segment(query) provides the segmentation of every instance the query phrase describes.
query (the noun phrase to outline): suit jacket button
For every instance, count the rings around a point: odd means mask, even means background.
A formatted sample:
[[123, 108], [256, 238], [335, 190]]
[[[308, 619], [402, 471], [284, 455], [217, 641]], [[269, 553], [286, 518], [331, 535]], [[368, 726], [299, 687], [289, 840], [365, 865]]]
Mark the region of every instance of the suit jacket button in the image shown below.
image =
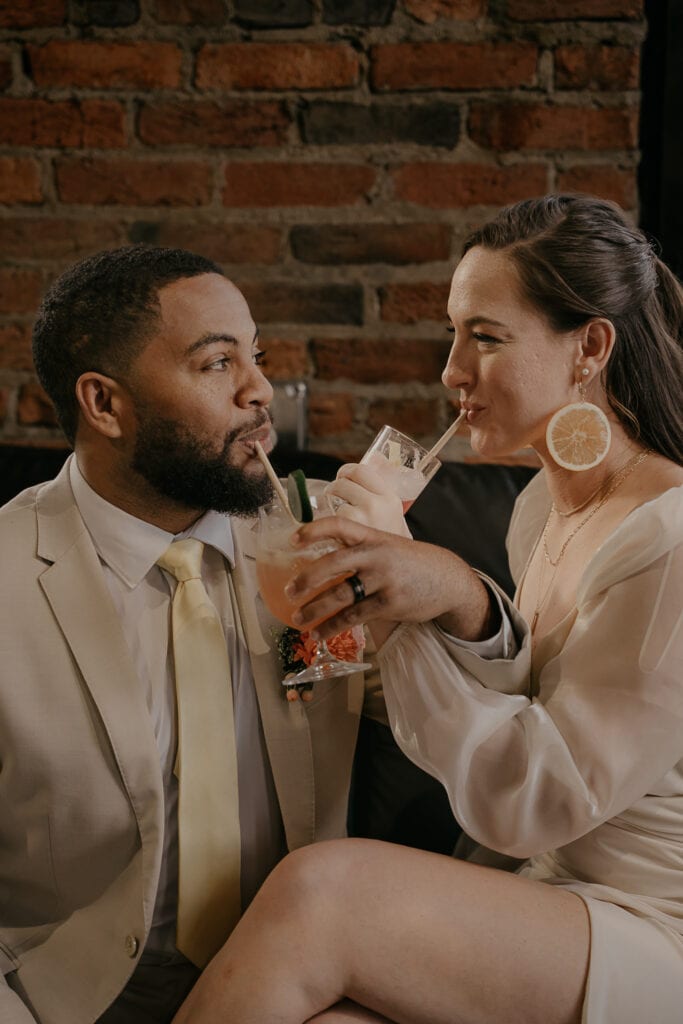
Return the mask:
[[125, 939], [124, 946], [126, 954], [131, 958], [135, 958], [139, 948], [139, 940], [132, 934], [128, 934]]

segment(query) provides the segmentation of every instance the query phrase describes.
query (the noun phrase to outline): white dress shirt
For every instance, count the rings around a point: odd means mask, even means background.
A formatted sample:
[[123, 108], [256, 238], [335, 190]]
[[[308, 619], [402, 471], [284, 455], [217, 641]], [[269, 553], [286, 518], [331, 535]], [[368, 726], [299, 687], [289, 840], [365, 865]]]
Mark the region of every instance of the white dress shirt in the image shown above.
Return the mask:
[[176, 708], [170, 618], [175, 579], [155, 563], [174, 540], [192, 536], [205, 544], [202, 566], [202, 580], [223, 624], [231, 666], [237, 753], [242, 862], [241, 867], [242, 903], [246, 907], [271, 869], [286, 852], [283, 826], [262, 729], [248, 652], [226, 563], [234, 568], [234, 545], [229, 516], [208, 511], [188, 530], [176, 536], [131, 515], [103, 499], [87, 484], [73, 457], [70, 464], [70, 480], [78, 508], [99, 555], [105, 579], [122, 626], [144, 695], [157, 743], [164, 785], [165, 813], [164, 849], [153, 919], [146, 950], [172, 952], [175, 947], [178, 855], [177, 812], [178, 783], [173, 771], [177, 745]]

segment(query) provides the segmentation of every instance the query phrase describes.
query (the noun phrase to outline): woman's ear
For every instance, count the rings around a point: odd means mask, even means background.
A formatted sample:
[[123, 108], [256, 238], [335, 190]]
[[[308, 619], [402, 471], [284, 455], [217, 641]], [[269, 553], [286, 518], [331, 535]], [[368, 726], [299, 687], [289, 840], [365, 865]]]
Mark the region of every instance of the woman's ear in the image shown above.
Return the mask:
[[607, 363], [615, 342], [616, 334], [614, 326], [611, 321], [605, 318], [595, 318], [587, 323], [581, 330], [580, 345], [580, 365], [590, 371], [589, 380], [598, 376]]
[[121, 419], [123, 408], [123, 396], [121, 388], [116, 380], [95, 371], [88, 371], [80, 376], [76, 383], [76, 395], [82, 416], [92, 429], [110, 439], [120, 438], [123, 434]]

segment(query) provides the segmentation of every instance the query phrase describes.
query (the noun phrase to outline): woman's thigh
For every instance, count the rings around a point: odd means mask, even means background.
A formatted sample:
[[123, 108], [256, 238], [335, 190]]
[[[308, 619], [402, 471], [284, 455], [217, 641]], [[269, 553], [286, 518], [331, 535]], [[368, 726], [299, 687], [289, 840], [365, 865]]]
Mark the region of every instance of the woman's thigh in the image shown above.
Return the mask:
[[[349, 839], [317, 843], [291, 854], [272, 872], [224, 947], [208, 967], [175, 1020], [175, 1024], [213, 1024], [217, 1020], [239, 1020], [245, 1024], [300, 1024], [320, 1016], [320, 1023], [340, 1024], [355, 1020], [368, 1022], [383, 1018], [403, 1024], [579, 1024], [590, 943], [587, 910], [579, 897], [539, 882], [432, 853], [371, 840]], [[346, 998], [361, 1009], [338, 1004]]]
[[324, 974], [326, 961], [346, 997], [395, 1021], [416, 1024], [491, 1024], [571, 1024], [580, 1020], [590, 943], [588, 918], [584, 904], [576, 895], [512, 874], [421, 851], [363, 840], [347, 840], [306, 848], [298, 865], [291, 864], [297, 889], [308, 876], [311, 892], [305, 906], [318, 905], [309, 915], [318, 936], [313, 955]]

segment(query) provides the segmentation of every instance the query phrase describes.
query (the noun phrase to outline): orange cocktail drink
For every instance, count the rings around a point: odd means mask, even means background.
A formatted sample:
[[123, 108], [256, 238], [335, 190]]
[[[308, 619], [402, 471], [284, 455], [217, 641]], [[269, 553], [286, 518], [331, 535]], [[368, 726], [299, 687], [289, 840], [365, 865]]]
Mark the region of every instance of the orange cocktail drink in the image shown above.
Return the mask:
[[[260, 592], [265, 604], [273, 615], [287, 625], [296, 628], [291, 616], [299, 605], [286, 597], [284, 591], [286, 584], [308, 563], [335, 549], [330, 545], [315, 545], [305, 550], [291, 548], [289, 538], [295, 530], [291, 529], [284, 531], [274, 531], [259, 544], [256, 566]], [[345, 579], [345, 574], [325, 583], [306, 599], [311, 600], [329, 587]], [[307, 625], [307, 629], [313, 629], [322, 619]]]
[[[256, 566], [260, 592], [264, 602], [273, 615], [285, 624], [297, 629], [292, 620], [292, 615], [299, 605], [289, 600], [284, 593], [285, 585], [306, 565], [335, 550], [338, 545], [330, 540], [321, 541], [303, 548], [293, 547], [290, 541], [297, 528], [279, 500], [275, 500], [259, 511], [259, 527], [257, 537]], [[335, 514], [325, 494], [327, 482], [310, 480], [308, 484], [309, 498], [315, 519]], [[344, 579], [349, 574], [342, 574], [337, 577], [327, 581], [308, 597], [308, 601]], [[321, 619], [306, 626], [309, 631], [320, 623]]]

